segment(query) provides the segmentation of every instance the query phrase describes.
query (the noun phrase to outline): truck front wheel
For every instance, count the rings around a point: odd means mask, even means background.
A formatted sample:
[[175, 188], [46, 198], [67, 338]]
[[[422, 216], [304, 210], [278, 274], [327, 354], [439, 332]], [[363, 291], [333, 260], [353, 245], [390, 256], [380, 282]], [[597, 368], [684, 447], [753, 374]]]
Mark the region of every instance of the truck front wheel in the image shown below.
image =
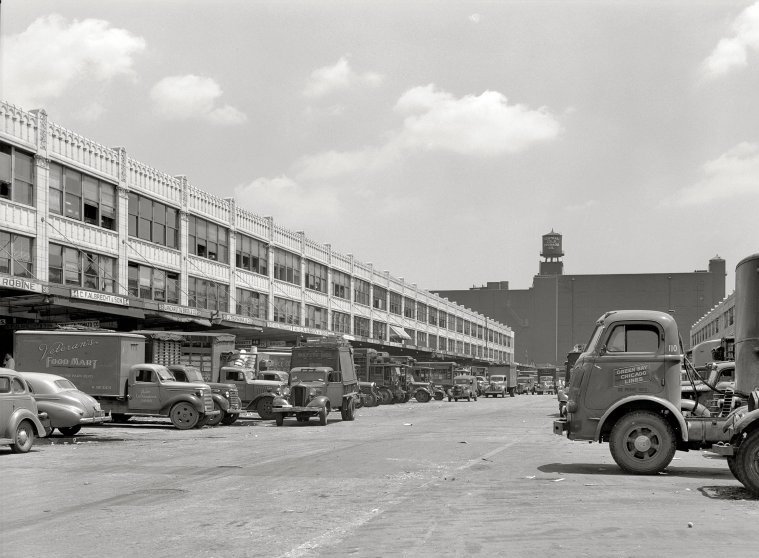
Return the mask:
[[215, 426], [221, 423], [224, 419], [226, 415], [225, 411], [220, 407], [218, 403], [214, 402], [214, 410], [218, 411], [218, 414], [208, 417], [205, 422], [205, 425], [210, 426]]
[[272, 397], [265, 397], [258, 401], [256, 407], [256, 411], [263, 420], [271, 420], [275, 418], [274, 414], [272, 411]]
[[320, 425], [325, 426], [327, 425], [327, 419], [329, 411], [328, 407], [326, 405], [320, 409], [319, 414], [319, 421]]
[[748, 435], [738, 448], [736, 453], [734, 467], [735, 469], [734, 474], [739, 481], [755, 496], [759, 496], [759, 431], [754, 431]]
[[170, 413], [170, 418], [173, 425], [180, 430], [190, 429], [196, 426], [200, 418], [199, 414], [195, 408], [190, 404], [186, 402], [179, 402], [172, 407]]
[[632, 474], [655, 474], [665, 469], [670, 463], [674, 456], [676, 448], [675, 435], [671, 426], [657, 414], [647, 411], [636, 411], [628, 414], [619, 419], [612, 429], [609, 443], [612, 457], [621, 469]]

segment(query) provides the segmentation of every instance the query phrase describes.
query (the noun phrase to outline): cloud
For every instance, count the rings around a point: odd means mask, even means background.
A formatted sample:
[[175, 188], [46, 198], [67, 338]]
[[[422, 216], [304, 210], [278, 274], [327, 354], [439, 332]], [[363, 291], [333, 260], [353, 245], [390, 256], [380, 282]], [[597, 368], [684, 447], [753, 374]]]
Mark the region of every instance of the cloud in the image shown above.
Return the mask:
[[37, 108], [51, 100], [63, 97], [74, 84], [83, 81], [106, 83], [120, 76], [133, 76], [134, 57], [145, 49], [145, 40], [125, 30], [112, 27], [109, 22], [95, 19], [74, 20], [70, 23], [60, 15], [53, 14], [36, 19], [24, 32], [6, 38], [2, 63], [4, 88], [3, 97], [26, 108]]
[[359, 86], [377, 87], [385, 80], [382, 75], [373, 72], [357, 73], [350, 66], [346, 57], [341, 57], [335, 65], [322, 67], [313, 71], [307, 83], [303, 93], [307, 97], [315, 98], [321, 97], [340, 90], [344, 90]]
[[499, 92], [487, 91], [478, 96], [468, 95], [457, 99], [451, 94], [437, 89], [434, 84], [413, 88], [402, 95], [395, 107], [396, 111], [407, 115], [397, 141], [407, 149], [443, 150], [466, 155], [489, 156], [521, 152], [539, 142], [555, 139], [561, 131], [560, 123], [544, 108], [532, 109], [520, 104], [509, 104], [506, 97]]
[[357, 150], [341, 152], [332, 150], [300, 158], [295, 164], [296, 174], [296, 179], [300, 181], [321, 181], [334, 179], [357, 172], [370, 172], [386, 167], [391, 161], [396, 160], [399, 154], [393, 145], [387, 145], [379, 148], [369, 147]]
[[480, 22], [481, 20], [481, 15], [478, 13], [474, 13], [470, 15], [468, 19], [472, 22], [476, 24]]
[[299, 228], [309, 226], [308, 229], [320, 223], [327, 223], [337, 218], [340, 212], [341, 205], [339, 196], [330, 188], [318, 188], [305, 186], [285, 175], [273, 178], [257, 178], [248, 184], [236, 187], [234, 195], [239, 205], [258, 215], [264, 216], [272, 215], [279, 224], [296, 223]]
[[713, 202], [719, 202], [721, 206], [740, 197], [759, 198], [759, 145], [751, 143], [740, 143], [716, 159], [707, 162], [702, 167], [704, 178], [695, 184], [681, 189], [672, 196], [664, 200], [663, 205], [667, 206], [688, 205], [703, 205]]
[[732, 24], [732, 36], [720, 40], [712, 52], [703, 63], [703, 69], [707, 76], [712, 77], [722, 76], [735, 69], [739, 69], [747, 66], [748, 51], [759, 50], [759, 1], [742, 11]]
[[150, 93], [154, 111], [163, 118], [170, 120], [187, 120], [198, 119], [221, 125], [234, 125], [243, 123], [247, 120], [247, 116], [239, 110], [229, 105], [218, 106], [217, 102], [223, 91], [216, 81], [211, 78], [191, 75], [165, 77], [153, 86]]

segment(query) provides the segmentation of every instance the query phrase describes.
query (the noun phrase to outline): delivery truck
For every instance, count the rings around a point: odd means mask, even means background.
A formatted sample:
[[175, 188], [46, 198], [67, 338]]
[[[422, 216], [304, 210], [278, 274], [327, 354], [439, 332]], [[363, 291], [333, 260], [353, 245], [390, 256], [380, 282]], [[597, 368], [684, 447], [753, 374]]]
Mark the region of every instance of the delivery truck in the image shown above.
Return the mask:
[[14, 334], [14, 352], [17, 369], [21, 371], [51, 373], [67, 378], [82, 391], [94, 397], [109, 414], [114, 422], [124, 422], [133, 416], [167, 416], [178, 429], [186, 429], [202, 426], [211, 417], [216, 415], [211, 389], [206, 383], [178, 383], [164, 365], [145, 363], [145, 337], [141, 335], [99, 330], [74, 330], [34, 331], [20, 330]]

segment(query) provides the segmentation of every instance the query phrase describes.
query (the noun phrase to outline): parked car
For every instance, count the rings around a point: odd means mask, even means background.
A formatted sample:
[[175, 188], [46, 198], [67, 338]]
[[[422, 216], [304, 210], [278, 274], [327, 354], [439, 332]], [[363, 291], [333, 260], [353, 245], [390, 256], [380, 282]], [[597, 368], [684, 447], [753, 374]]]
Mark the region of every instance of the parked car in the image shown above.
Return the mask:
[[[45, 425], [41, 421], [36, 401], [30, 392], [28, 386], [19, 373], [7, 368], [0, 368], [0, 445], [9, 445], [13, 453], [24, 453], [30, 450], [34, 442], [35, 436], [45, 437], [46, 433]], [[45, 419], [44, 412], [41, 417]]]
[[475, 376], [467, 375], [461, 375], [453, 378], [454, 386], [448, 390], [448, 401], [454, 400], [456, 401], [466, 398], [469, 402], [473, 399], [477, 402], [477, 380]]
[[78, 433], [83, 425], [99, 424], [111, 420], [101, 408], [100, 404], [91, 396], [81, 391], [69, 380], [61, 376], [52, 374], [32, 372], [18, 372], [26, 381], [35, 400], [39, 411], [47, 413], [51, 429], [48, 435], [56, 428], [65, 436], [72, 436]]

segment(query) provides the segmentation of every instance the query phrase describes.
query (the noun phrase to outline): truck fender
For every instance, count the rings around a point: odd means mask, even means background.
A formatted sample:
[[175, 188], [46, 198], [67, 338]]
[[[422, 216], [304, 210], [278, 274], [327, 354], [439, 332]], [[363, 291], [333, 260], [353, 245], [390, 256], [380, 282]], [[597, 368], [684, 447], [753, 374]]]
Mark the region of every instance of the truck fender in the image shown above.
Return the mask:
[[311, 407], [318, 408], [324, 407], [325, 405], [330, 406], [330, 401], [328, 397], [323, 395], [320, 395], [311, 400], [307, 405], [307, 407]]
[[759, 421], [759, 409], [755, 409], [755, 410], [748, 412], [738, 419], [734, 426], [734, 434], [738, 435], [748, 430], [752, 430], [756, 426], [755, 422]]
[[644, 401], [653, 403], [668, 410], [676, 419], [680, 428], [680, 434], [684, 442], [688, 442], [688, 427], [680, 409], [677, 409], [671, 402], [657, 397], [642, 395], [637, 395], [624, 398], [618, 401], [609, 408], [602, 416], [598, 423], [594, 439], [600, 441], [603, 429], [605, 424], [611, 415], [619, 408], [629, 404]]
[[8, 424], [12, 426], [11, 431], [15, 431], [16, 427], [24, 420], [30, 420], [33, 424], [37, 434], [40, 437], [45, 437], [47, 434], [39, 418], [27, 409], [17, 409], [11, 416]]
[[[257, 406], [258, 402], [265, 398], [270, 398], [275, 399], [279, 397], [274, 394], [267, 391], [267, 393], [263, 393], [256, 396], [251, 401], [247, 402], [245, 409], [248, 410], [255, 410]], [[272, 401], [272, 404], [275, 405], [274, 401]]]
[[220, 394], [212, 394], [212, 399], [224, 412], [228, 411], [230, 405], [228, 400]]
[[272, 405], [274, 407], [278, 407], [289, 406], [290, 404], [287, 399], [280, 396], [276, 396], [273, 398]]
[[204, 405], [202, 400], [195, 396], [184, 394], [180, 394], [169, 399], [161, 410], [161, 414], [168, 415], [171, 409], [176, 403], [184, 401], [189, 403], [194, 406], [197, 411], [202, 415], [205, 413]]

